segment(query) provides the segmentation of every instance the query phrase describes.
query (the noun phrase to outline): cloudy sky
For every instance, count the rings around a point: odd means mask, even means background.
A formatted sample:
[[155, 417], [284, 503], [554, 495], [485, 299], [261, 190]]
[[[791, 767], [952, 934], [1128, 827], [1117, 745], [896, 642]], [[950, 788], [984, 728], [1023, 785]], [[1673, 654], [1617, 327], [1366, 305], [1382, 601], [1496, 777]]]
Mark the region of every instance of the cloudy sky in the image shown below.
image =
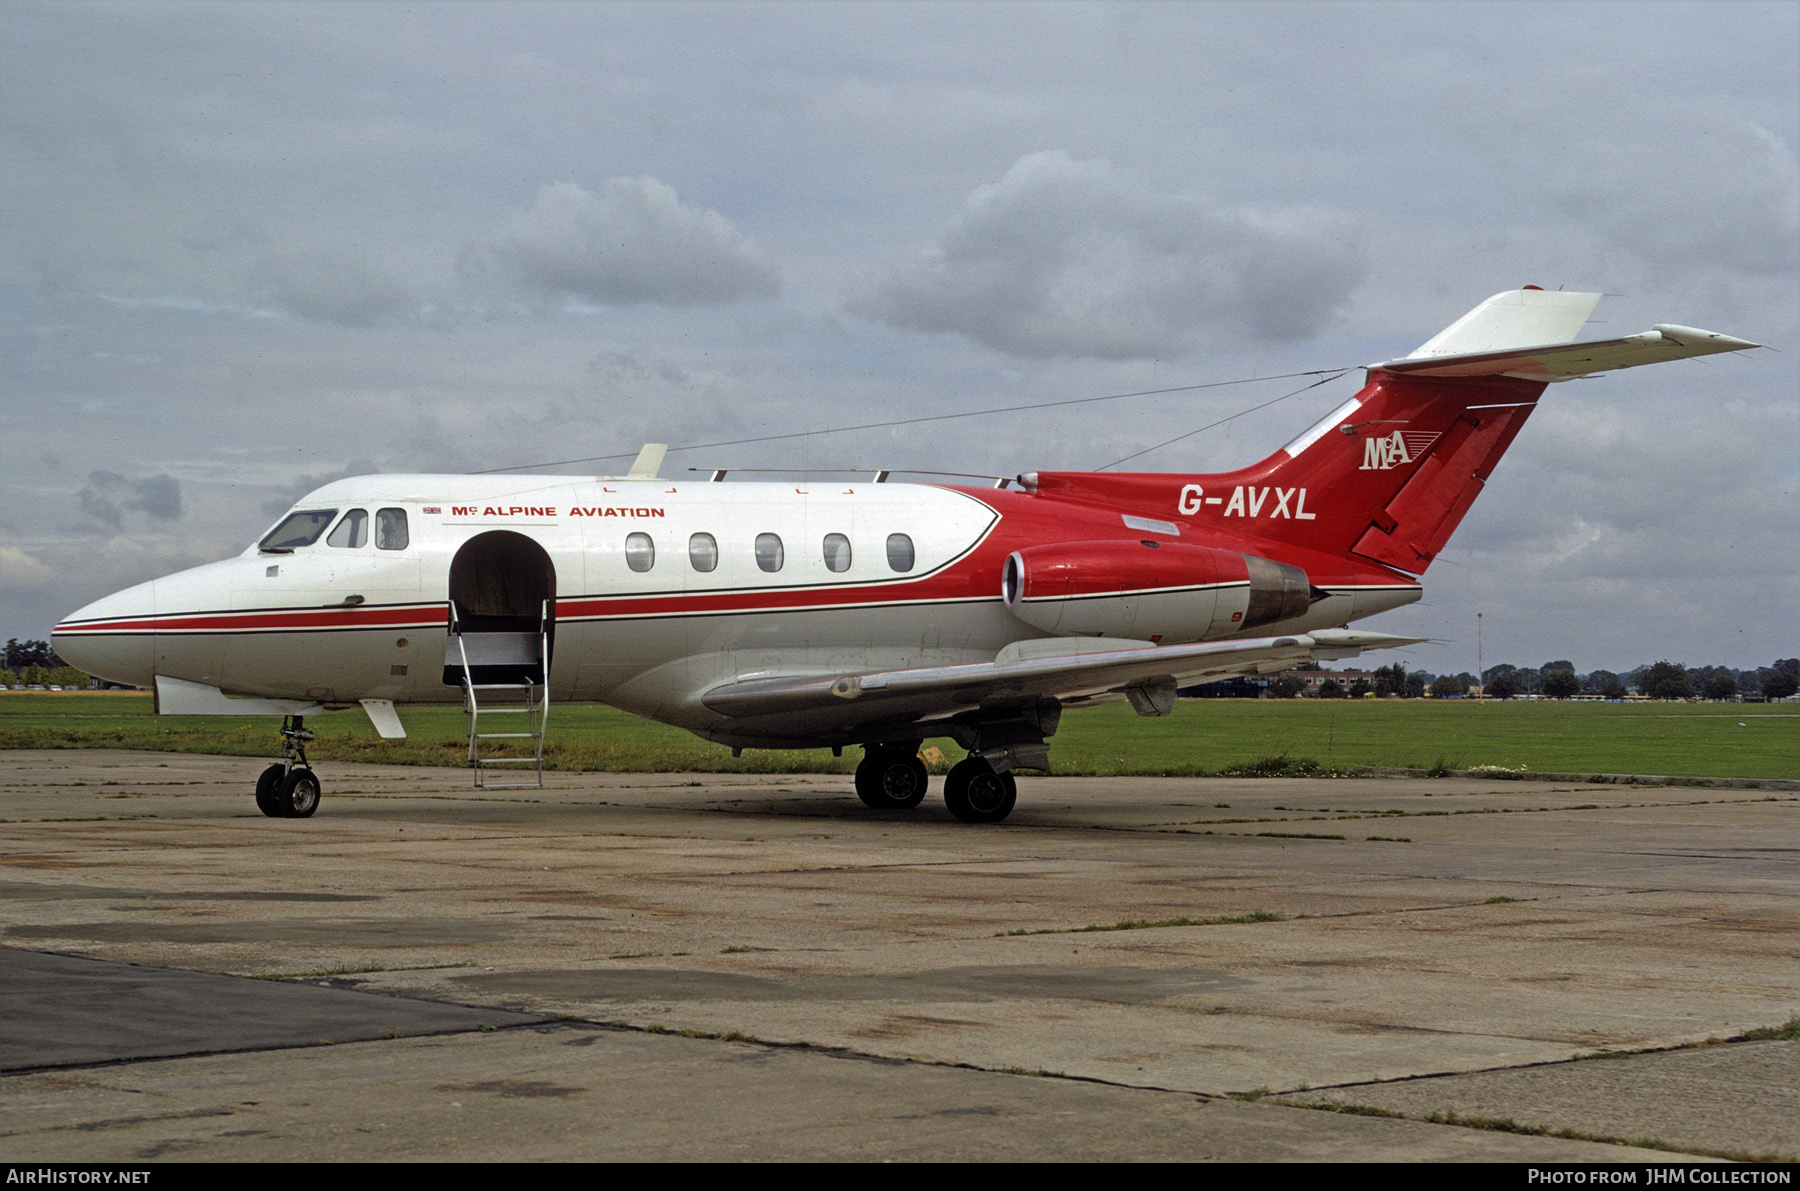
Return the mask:
[[[837, 435], [825, 428], [1360, 364], [1406, 353], [1490, 293], [1527, 284], [1608, 292], [1592, 331], [1612, 335], [1677, 321], [1778, 348], [1556, 385], [1426, 581], [1426, 601], [1371, 626], [1442, 639], [1407, 656], [1434, 672], [1474, 668], [1474, 614], [1484, 613], [1486, 660], [1622, 669], [1652, 659], [1752, 667], [1797, 652], [1797, 472], [1797, 12], [1795, 4], [1281, 4], [5, 3], [0, 6], [0, 349], [0, 636], [41, 637], [68, 611], [119, 586], [238, 552], [299, 494], [330, 478], [371, 471], [465, 471], [605, 455], [568, 473], [615, 471], [645, 440], [692, 445], [812, 431], [800, 439], [671, 453], [665, 475], [690, 467], [910, 467], [987, 473], [1093, 468], [1290, 391], [1293, 380]], [[1143, 470], [1219, 470], [1256, 460], [1355, 391], [1355, 374], [1131, 462]]]

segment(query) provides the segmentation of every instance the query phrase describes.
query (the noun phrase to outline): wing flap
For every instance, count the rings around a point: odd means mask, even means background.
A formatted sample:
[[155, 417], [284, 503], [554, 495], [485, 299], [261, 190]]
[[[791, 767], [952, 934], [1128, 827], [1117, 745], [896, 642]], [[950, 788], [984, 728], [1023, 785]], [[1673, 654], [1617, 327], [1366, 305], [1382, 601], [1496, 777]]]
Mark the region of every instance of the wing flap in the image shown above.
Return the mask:
[[1308, 634], [1218, 642], [1119, 649], [1117, 643], [1095, 638], [1092, 651], [1052, 656], [869, 673], [762, 678], [721, 685], [705, 692], [700, 701], [710, 710], [736, 719], [810, 712], [827, 719], [848, 721], [901, 716], [940, 717], [978, 708], [1029, 704], [1045, 698], [1070, 701], [1125, 694], [1130, 687], [1165, 678], [1184, 685], [1280, 669], [1318, 658], [1350, 657], [1366, 649], [1416, 644], [1422, 639], [1346, 630], [1318, 630]]

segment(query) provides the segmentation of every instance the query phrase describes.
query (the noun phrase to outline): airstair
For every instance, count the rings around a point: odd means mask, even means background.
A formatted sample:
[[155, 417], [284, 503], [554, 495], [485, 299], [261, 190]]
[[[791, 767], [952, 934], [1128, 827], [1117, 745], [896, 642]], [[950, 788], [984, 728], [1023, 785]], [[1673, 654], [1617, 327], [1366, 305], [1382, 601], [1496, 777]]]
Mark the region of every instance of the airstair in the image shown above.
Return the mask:
[[[547, 679], [550, 660], [550, 609], [548, 601], [542, 602], [538, 625], [534, 631], [478, 631], [465, 627], [454, 599], [449, 602], [449, 629], [445, 665], [446, 678], [461, 682], [468, 721], [469, 759], [476, 789], [542, 788], [544, 735], [549, 704]], [[530, 741], [530, 756], [483, 755], [482, 742]], [[530, 781], [519, 767], [531, 766]]]

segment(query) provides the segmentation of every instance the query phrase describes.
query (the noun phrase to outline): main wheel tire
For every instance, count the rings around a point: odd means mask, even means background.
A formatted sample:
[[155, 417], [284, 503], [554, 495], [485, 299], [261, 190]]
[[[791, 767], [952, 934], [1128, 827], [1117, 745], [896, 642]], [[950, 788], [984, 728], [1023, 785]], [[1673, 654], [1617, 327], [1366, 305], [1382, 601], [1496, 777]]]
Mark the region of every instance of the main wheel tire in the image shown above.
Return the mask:
[[929, 786], [929, 775], [924, 762], [916, 755], [889, 754], [872, 754], [857, 767], [855, 783], [859, 798], [872, 809], [912, 809], [923, 801]]
[[985, 760], [971, 756], [953, 767], [946, 779], [944, 790], [945, 803], [953, 816], [966, 823], [993, 823], [1002, 821], [1010, 814], [1016, 802], [1016, 782], [1010, 772], [996, 772]]
[[265, 769], [259, 777], [255, 790], [255, 799], [258, 809], [267, 817], [286, 817], [279, 796], [279, 787], [287, 768], [281, 764], [272, 764]]
[[924, 762], [915, 754], [891, 762], [882, 774], [882, 795], [886, 806], [896, 809], [911, 809], [920, 805], [929, 789], [929, 774]]
[[317, 809], [321, 798], [321, 787], [316, 777], [310, 769], [295, 769], [280, 783], [279, 796], [284, 817], [303, 818], [311, 817]]
[[871, 754], [860, 763], [855, 771], [854, 784], [857, 795], [863, 803], [873, 809], [880, 809], [883, 805], [881, 792], [880, 773], [882, 767], [876, 757]]

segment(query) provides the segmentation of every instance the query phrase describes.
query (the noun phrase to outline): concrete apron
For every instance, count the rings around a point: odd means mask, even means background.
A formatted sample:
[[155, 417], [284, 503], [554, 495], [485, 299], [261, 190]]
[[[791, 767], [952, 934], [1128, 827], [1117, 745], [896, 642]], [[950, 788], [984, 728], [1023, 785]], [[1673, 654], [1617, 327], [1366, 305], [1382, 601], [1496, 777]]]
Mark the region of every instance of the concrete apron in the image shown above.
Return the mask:
[[[228, 980], [209, 993], [136, 979], [150, 1004], [127, 1039], [98, 1013], [84, 1032], [64, 1013], [26, 1048], [35, 997], [16, 992], [29, 964], [8, 954], [1, 1047], [7, 1078], [7, 1157], [48, 1159], [62, 1143], [128, 1156], [180, 1141], [169, 1157], [277, 1156], [332, 1137], [344, 1157], [415, 1153], [405, 1122], [449, 1103], [532, 1100], [540, 1112], [638, 1120], [678, 1071], [700, 1081], [682, 1110], [724, 1119], [777, 1098], [862, 1124], [862, 1151], [811, 1143], [798, 1109], [785, 1143], [736, 1141], [758, 1157], [951, 1156], [908, 1148], [921, 1136], [911, 1082], [930, 1072], [955, 1125], [937, 1143], [977, 1145], [981, 1113], [954, 1114], [961, 1079], [1008, 1090], [1008, 1137], [1029, 1123], [1060, 1156], [1421, 1157], [1534, 1156], [1590, 1143], [1416, 1123], [1435, 1113], [1744, 1156], [1800, 1150], [1796, 1043], [1751, 1044], [1596, 1063], [1562, 1062], [1585, 1052], [1675, 1046], [1782, 1022], [1796, 1013], [1794, 794], [1467, 780], [1026, 779], [1012, 820], [990, 829], [956, 824], [935, 798], [915, 812], [868, 812], [839, 778], [681, 775], [553, 775], [549, 791], [474, 792], [460, 771], [335, 764], [316, 819], [264, 820], [247, 795], [260, 761], [76, 750], [4, 754], [6, 944], [162, 968], [305, 979], [387, 997], [246, 1009], [258, 997], [326, 992]], [[171, 1105], [208, 1100], [200, 1086], [265, 1083], [257, 1107], [202, 1117], [122, 1112], [115, 1086], [152, 1080]], [[1146, 1096], [1192, 1126], [1145, 1150], [1132, 1129], [1068, 1131], [1066, 1113], [1141, 1114]], [[612, 1125], [548, 1156], [692, 1156], [651, 1128]], [[1261, 1092], [1400, 1113], [1414, 1123], [1206, 1098]], [[232, 1127], [271, 1097], [304, 1097], [310, 1079], [321, 1093], [275, 1131]], [[533, 1130], [458, 1126], [458, 1153], [495, 1155]], [[395, 1017], [421, 1001], [534, 1014], [465, 1021]], [[375, 1138], [352, 1123], [405, 1088], [421, 1099]], [[843, 1054], [868, 1057], [869, 1102], [827, 1090], [846, 1079]], [[686, 1039], [545, 1022], [552, 1016], [716, 1036]], [[295, 1027], [274, 1037], [227, 1025], [227, 1006]], [[1498, 1071], [1524, 1082], [1482, 1088], [1419, 1076]], [[545, 1095], [515, 1068], [579, 1064]], [[725, 1055], [751, 1055], [767, 1082], [722, 1079]], [[667, 1068], [620, 1081], [621, 1055], [666, 1056]], [[1074, 1094], [1122, 1098], [1110, 1108], [1057, 1106]], [[905, 1121], [889, 1142], [871, 1143], [871, 1123]], [[1315, 1145], [1271, 1124], [1296, 1114]], [[99, 1054], [141, 1062], [75, 1072]], [[361, 1107], [325, 1089], [366, 1086]], [[489, 1064], [493, 1079], [437, 1076]], [[487, 1087], [460, 1100], [440, 1087]]]

